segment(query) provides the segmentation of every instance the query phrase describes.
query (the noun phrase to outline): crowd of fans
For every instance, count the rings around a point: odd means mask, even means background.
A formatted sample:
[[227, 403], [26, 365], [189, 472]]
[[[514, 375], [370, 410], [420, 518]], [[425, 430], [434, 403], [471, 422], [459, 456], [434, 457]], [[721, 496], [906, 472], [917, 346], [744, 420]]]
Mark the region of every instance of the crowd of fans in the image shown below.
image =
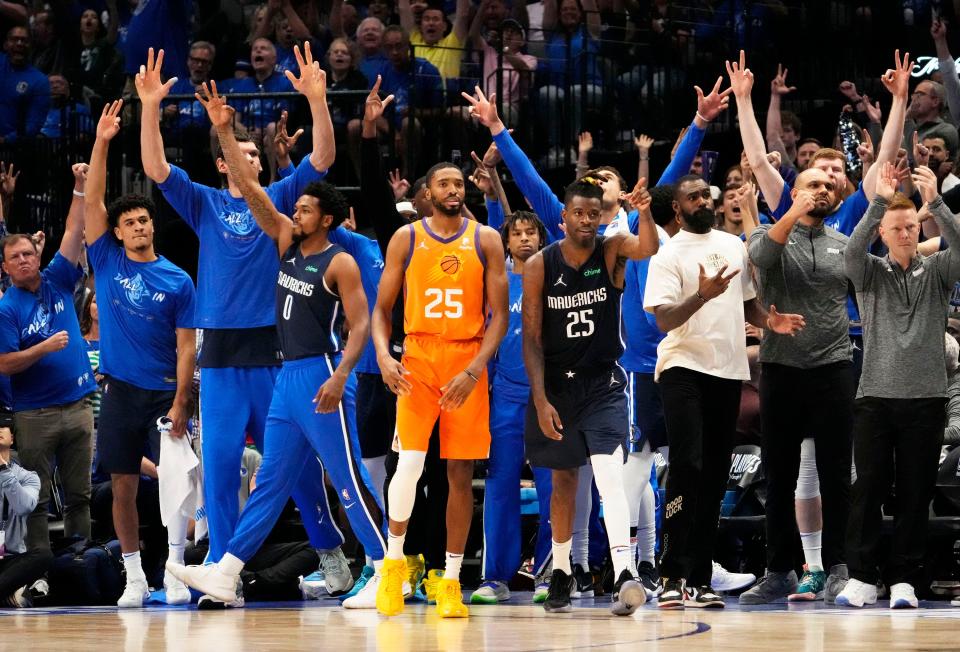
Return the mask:
[[[126, 600], [121, 569], [180, 602], [190, 600], [162, 571], [168, 555], [199, 562], [211, 545], [201, 534], [211, 504], [199, 507], [181, 541], [167, 540], [158, 491], [159, 448], [144, 447], [134, 488], [113, 482], [95, 448], [102, 388], [98, 299], [77, 220], [84, 203], [91, 147], [104, 134], [101, 110], [117, 119], [124, 164], [112, 167], [109, 192], [150, 181], [185, 222], [188, 200], [171, 189], [171, 169], [207, 186], [235, 188], [218, 134], [196, 92], [220, 91], [236, 111], [238, 141], [264, 160], [261, 178], [267, 183], [334, 166], [331, 179], [360, 190], [344, 228], [371, 233], [383, 251], [397, 225], [431, 214], [422, 172], [446, 157], [470, 172], [472, 199], [464, 214], [503, 229], [506, 249], [521, 226], [539, 224], [539, 247], [556, 234], [562, 204], [546, 182], [570, 173], [596, 180], [604, 190], [602, 224], [609, 233], [630, 227], [632, 180], [648, 179], [662, 245], [692, 224], [744, 240], [743, 289], [725, 295], [731, 277], [701, 275], [696, 297], [727, 320], [731, 301], [749, 311], [717, 350], [736, 353], [747, 344], [750, 382], [732, 387], [723, 364], [696, 368], [702, 378], [682, 380], [719, 399], [702, 407], [705, 420], [726, 420], [730, 393], [740, 412], [736, 431], [713, 433], [705, 426], [698, 440], [655, 439], [653, 431], [691, 431], [676, 373], [667, 375], [659, 424], [637, 421], [626, 469], [641, 481], [628, 484], [632, 554], [648, 592], [664, 592], [663, 605], [686, 599], [677, 576], [720, 590], [744, 588], [755, 579], [714, 566], [712, 578], [699, 567], [719, 555], [746, 567], [748, 560], [709, 549], [716, 533], [696, 529], [715, 522], [729, 469], [731, 445], [761, 445], [766, 481], [767, 574], [740, 598], [746, 604], [821, 597], [858, 607], [875, 600], [883, 580], [900, 606], [913, 606], [932, 580], [952, 579], [956, 568], [925, 566], [927, 514], [958, 516], [960, 506], [933, 497], [938, 461], [949, 486], [957, 460], [948, 454], [960, 441], [960, 323], [938, 311], [960, 311], [960, 288], [953, 253], [960, 200], [960, 82], [949, 45], [951, 6], [931, 0], [896, 3], [895, 22], [914, 46], [934, 48], [937, 68], [902, 55], [882, 78], [879, 56], [829, 90], [814, 85], [803, 54], [775, 47], [791, 18], [816, 8], [790, 2], [585, 0], [423, 2], [407, 0], [194, 3], [189, 0], [0, 2], [0, 145], [11, 165], [0, 164], [0, 213], [30, 236], [3, 240], [4, 289], [13, 297], [0, 304], [0, 378], [5, 380], [0, 423], [0, 602], [10, 606]], [[242, 572], [236, 601], [358, 592], [374, 570], [365, 568], [356, 587], [340, 546], [319, 545], [291, 506]], [[635, 321], [626, 313], [628, 371], [653, 378], [696, 331], [676, 336], [682, 324], [643, 299], [647, 268], [633, 282], [650, 317]], [[446, 496], [446, 475], [435, 451], [430, 454], [414, 517], [430, 524], [430, 535], [407, 543], [413, 586], [444, 565], [442, 528], [435, 523]], [[609, 590], [603, 539], [588, 477], [579, 489], [572, 558], [578, 596]], [[61, 143], [70, 154], [72, 200], [62, 228], [15, 217], [42, 198], [36, 180], [51, 174], [28, 148], [39, 142]], [[663, 481], [668, 460], [673, 476], [659, 502], [696, 504], [698, 494], [717, 499], [685, 523], [669, 523], [671, 535], [697, 538], [695, 571], [668, 554], [659, 568], [650, 470]], [[801, 344], [771, 344], [777, 309], [761, 327], [751, 318], [749, 277], [765, 305], [806, 318]], [[834, 27], [879, 24], [891, 16], [885, 3], [824, 3]], [[99, 580], [103, 594], [71, 594], [76, 559], [99, 553], [120, 580]], [[542, 532], [536, 545], [522, 547], [539, 599], [546, 598], [551, 568]], [[309, 96], [300, 77], [311, 56], [323, 65], [325, 93]], [[507, 582], [483, 568], [477, 602], [502, 600]], [[387, 449], [362, 455], [381, 501]], [[251, 446], [243, 455], [241, 505], [254, 487], [259, 459]], [[43, 295], [43, 322], [23, 323], [17, 309], [30, 293]], [[754, 75], [734, 53], [743, 47], [752, 63], [767, 55], [791, 64]], [[880, 554], [880, 513], [897, 515], [890, 559]], [[63, 232], [59, 250], [41, 276], [35, 274], [47, 238]], [[677, 97], [697, 110], [689, 126], [675, 133]], [[198, 371], [190, 423], [201, 464]], [[140, 514], [136, 565], [130, 560], [130, 509]], [[650, 265], [650, 278], [667, 285], [670, 261], [665, 255]], [[904, 219], [873, 242], [871, 230], [898, 210]], [[327, 106], [333, 139], [318, 129], [316, 98]], [[770, 96], [762, 131], [750, 96], [766, 95]], [[808, 237], [811, 251], [792, 257], [785, 246]], [[889, 312], [903, 319], [901, 332], [882, 326]], [[793, 554], [798, 535], [804, 552], [801, 578]], [[524, 198], [537, 217], [509, 210]], [[830, 119], [810, 107], [828, 97]], [[523, 485], [541, 485], [535, 470], [524, 472]], [[186, 411], [185, 389], [176, 386], [178, 406]], [[726, 78], [704, 85], [704, 70]], [[821, 264], [830, 282], [809, 276]], [[848, 317], [825, 324], [836, 307]], [[882, 270], [900, 279], [884, 286]]]

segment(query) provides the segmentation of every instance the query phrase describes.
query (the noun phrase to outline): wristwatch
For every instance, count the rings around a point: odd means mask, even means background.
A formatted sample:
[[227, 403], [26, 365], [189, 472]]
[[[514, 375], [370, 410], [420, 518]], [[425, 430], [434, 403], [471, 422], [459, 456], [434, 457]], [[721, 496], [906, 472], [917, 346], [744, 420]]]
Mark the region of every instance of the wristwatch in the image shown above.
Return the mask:
[[0, 473], [9, 469], [9, 465], [5, 463], [0, 463]]

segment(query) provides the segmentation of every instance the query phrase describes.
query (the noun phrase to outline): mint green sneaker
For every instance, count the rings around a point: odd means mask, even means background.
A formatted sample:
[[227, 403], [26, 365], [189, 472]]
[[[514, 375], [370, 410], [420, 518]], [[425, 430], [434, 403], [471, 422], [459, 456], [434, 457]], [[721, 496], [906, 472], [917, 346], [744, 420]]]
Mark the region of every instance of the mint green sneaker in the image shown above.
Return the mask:
[[805, 569], [795, 593], [788, 595], [788, 601], [807, 601], [822, 600], [824, 595], [824, 590], [827, 576], [824, 570], [811, 571]]

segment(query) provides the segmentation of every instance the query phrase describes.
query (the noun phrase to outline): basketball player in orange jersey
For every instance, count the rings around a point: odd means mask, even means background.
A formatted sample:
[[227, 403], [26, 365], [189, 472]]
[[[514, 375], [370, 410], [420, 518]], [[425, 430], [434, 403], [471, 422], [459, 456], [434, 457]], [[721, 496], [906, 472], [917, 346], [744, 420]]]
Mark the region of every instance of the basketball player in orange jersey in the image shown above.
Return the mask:
[[[400, 453], [397, 469], [388, 489], [389, 521], [388, 549], [376, 598], [377, 610], [386, 615], [398, 615], [403, 609], [402, 582], [408, 578], [403, 544], [432, 429], [439, 416], [440, 456], [447, 460], [449, 491], [446, 513], [447, 539], [445, 572], [437, 590], [436, 607], [440, 617], [467, 617], [468, 611], [462, 600], [459, 575], [473, 510], [472, 482], [474, 459], [487, 459], [490, 445], [487, 364], [505, 334], [509, 319], [507, 282], [501, 238], [495, 230], [460, 216], [465, 192], [463, 172], [451, 163], [438, 163], [426, 173], [426, 198], [433, 204], [433, 215], [397, 231], [389, 242], [371, 329], [384, 383], [398, 396], [395, 441]], [[405, 340], [403, 357], [399, 362], [390, 355], [391, 313], [401, 288], [404, 293]]]

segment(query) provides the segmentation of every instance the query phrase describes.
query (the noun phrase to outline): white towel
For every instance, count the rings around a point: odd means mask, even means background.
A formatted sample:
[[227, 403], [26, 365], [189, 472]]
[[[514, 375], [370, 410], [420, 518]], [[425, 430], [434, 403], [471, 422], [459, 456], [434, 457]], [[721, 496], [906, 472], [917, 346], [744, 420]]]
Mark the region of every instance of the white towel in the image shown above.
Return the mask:
[[207, 520], [203, 501], [202, 472], [200, 463], [190, 444], [189, 436], [173, 437], [167, 432], [161, 429], [160, 463], [158, 467], [160, 509], [162, 522], [166, 527], [172, 518], [179, 516], [196, 520], [194, 541], [200, 540], [207, 533]]

